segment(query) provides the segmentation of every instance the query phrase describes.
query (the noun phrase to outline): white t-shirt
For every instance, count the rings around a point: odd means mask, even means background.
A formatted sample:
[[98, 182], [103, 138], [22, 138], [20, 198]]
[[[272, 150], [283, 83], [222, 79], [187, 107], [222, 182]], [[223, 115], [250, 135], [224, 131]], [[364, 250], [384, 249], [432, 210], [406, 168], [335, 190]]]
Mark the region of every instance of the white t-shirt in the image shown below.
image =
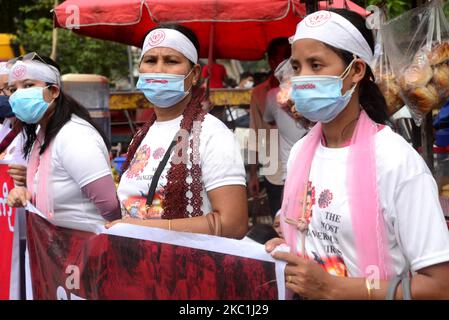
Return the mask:
[[[18, 134], [6, 149], [5, 151], [0, 154], [0, 160], [9, 161], [10, 163], [22, 165], [26, 166], [26, 160], [23, 154], [23, 146], [25, 142], [24, 130]], [[0, 129], [0, 143], [12, 129], [12, 123], [11, 118], [6, 118], [3, 123]]]
[[3, 122], [3, 123], [0, 124], [0, 141], [2, 141], [7, 134], [8, 134], [12, 127], [11, 118], [5, 118]]
[[25, 167], [27, 163], [25, 158], [24, 157], [23, 152], [23, 148], [25, 141], [25, 139], [24, 132], [20, 132], [14, 139], [4, 152], [0, 155], [0, 160], [10, 161], [13, 164], [24, 165]]
[[267, 95], [266, 102], [266, 107], [264, 115], [264, 120], [268, 123], [275, 121], [278, 129], [279, 144], [278, 149], [280, 163], [282, 174], [282, 179], [285, 180], [287, 172], [287, 162], [292, 146], [308, 132], [303, 126], [284, 111], [279, 105], [277, 101], [277, 95], [280, 89], [279, 87], [270, 90]]
[[[146, 199], [153, 176], [169, 145], [180, 128], [182, 116], [172, 120], [154, 123], [141, 143], [127, 171], [123, 173], [118, 190], [118, 196], [124, 211], [132, 216], [145, 219], [160, 218], [163, 212], [162, 205], [164, 198], [164, 189], [167, 183], [166, 176], [170, 167], [176, 146], [159, 179], [152, 205], [148, 212], [145, 208]], [[245, 172], [238, 142], [232, 132], [219, 120], [211, 115], [207, 114], [202, 124], [199, 149], [202, 174], [202, 212], [206, 214], [212, 211], [211, 204], [207, 196], [207, 192], [226, 185], [245, 185]], [[187, 211], [192, 212], [192, 208], [188, 207]], [[189, 146], [188, 155], [192, 152]], [[192, 194], [187, 194], [188, 199]], [[189, 156], [189, 168], [191, 164]]]
[[[392, 258], [393, 269], [397, 274], [409, 269], [414, 271], [449, 260], [449, 234], [439, 202], [437, 186], [434, 179], [422, 158], [403, 138], [392, 131], [388, 126], [376, 133], [376, 154], [377, 182], [380, 202], [387, 228], [389, 252]], [[312, 192], [312, 208], [309, 229], [306, 239], [306, 250], [309, 257], [314, 258], [331, 274], [342, 276], [359, 276], [359, 272], [356, 260], [355, 242], [348, 202], [346, 181], [347, 159], [349, 147], [337, 148], [327, 148], [320, 144], [313, 158], [309, 180], [309, 186]], [[288, 170], [292, 166], [295, 156], [299, 151], [304, 139], [301, 139], [292, 149], [288, 164]], [[301, 249], [301, 233], [298, 231], [298, 253]]]
[[[253, 88], [252, 90], [250, 106], [250, 128], [254, 130], [257, 137], [259, 137], [259, 130], [266, 130], [266, 135], [261, 134], [262, 140], [256, 144], [250, 143], [249, 147], [251, 153], [257, 151], [259, 155], [259, 161], [263, 166], [260, 171], [260, 174], [264, 176], [268, 181], [269, 183], [280, 186], [284, 185], [283, 173], [280, 165], [273, 165], [273, 162], [279, 163], [279, 153], [274, 156], [270, 155], [271, 149], [272, 148], [270, 144], [271, 138], [270, 131], [273, 127], [267, 123], [263, 119], [266, 107], [266, 99], [268, 91], [271, 90], [270, 79], [267, 80]], [[261, 157], [265, 157], [268, 156], [268, 161], [262, 161]]]
[[[0, 155], [0, 160], [4, 161], [8, 161], [9, 164], [14, 164], [26, 166], [27, 162], [23, 154], [23, 148], [25, 141], [25, 136], [23, 130], [22, 132], [18, 134], [6, 149]], [[16, 216], [15, 231], [18, 231], [17, 235], [22, 239], [26, 239], [26, 223], [25, 210], [21, 208], [16, 208]], [[12, 129], [12, 122], [13, 118], [5, 118], [5, 119], [0, 129], [0, 143]]]
[[[54, 223], [65, 222], [77, 222], [90, 224], [95, 223], [99, 223], [104, 224], [105, 221], [93, 203], [82, 194], [81, 188], [98, 179], [111, 174], [111, 170], [108, 151], [100, 134], [89, 123], [73, 114], [71, 120], [66, 123], [58, 133], [54, 139], [51, 157], [52, 164], [51, 177], [51, 181], [54, 199]], [[38, 170], [34, 183], [35, 190], [37, 186]]]

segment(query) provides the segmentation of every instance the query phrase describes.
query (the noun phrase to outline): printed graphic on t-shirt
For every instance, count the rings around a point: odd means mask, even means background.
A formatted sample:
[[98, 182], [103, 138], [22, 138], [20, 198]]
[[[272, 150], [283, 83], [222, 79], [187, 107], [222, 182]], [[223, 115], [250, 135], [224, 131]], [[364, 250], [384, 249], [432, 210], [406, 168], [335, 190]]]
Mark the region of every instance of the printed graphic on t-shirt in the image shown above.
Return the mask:
[[348, 276], [348, 272], [346, 267], [342, 258], [338, 256], [324, 257], [320, 257], [316, 252], [312, 251], [312, 252], [314, 256], [314, 260], [326, 271], [330, 274], [335, 276], [346, 277]]
[[136, 177], [140, 175], [144, 170], [150, 158], [151, 154], [150, 146], [149, 148], [146, 144], [139, 148], [130, 164], [130, 166], [126, 173], [126, 177], [131, 179]]
[[307, 185], [306, 207], [305, 210], [305, 218], [308, 224], [310, 223], [313, 213], [313, 206], [316, 202], [315, 193], [315, 187], [313, 186], [311, 181], [309, 181]]
[[146, 203], [147, 200], [145, 195], [139, 196], [135, 196], [127, 198], [123, 203], [124, 208], [126, 212], [125, 215], [133, 218], [146, 219], [160, 219], [163, 213], [164, 191], [163, 189], [158, 189], [155, 193], [152, 205], [147, 208]]
[[333, 195], [331, 191], [327, 189], [322, 191], [319, 197], [318, 203], [320, 208], [327, 208], [330, 204], [333, 198]]
[[14, 153], [16, 149], [15, 145], [14, 147], [13, 145], [12, 147], [3, 151], [0, 155], [0, 160], [5, 160], [5, 159], [7, 155], [12, 156]]
[[156, 160], [161, 160], [165, 154], [165, 149], [161, 147], [160, 147], [156, 149], [153, 154], [153, 158]]
[[[305, 220], [308, 224], [307, 237], [310, 240], [308, 245], [317, 244], [316, 249], [313, 246], [308, 249], [306, 244], [306, 251], [308, 251], [308, 258], [313, 259], [326, 271], [331, 274], [337, 276], [342, 276], [346, 277], [348, 274], [347, 268], [344, 262], [343, 256], [339, 246], [338, 234], [340, 229], [341, 219], [341, 215], [331, 212], [330, 207], [334, 198], [333, 194], [330, 189], [324, 189], [319, 194], [318, 201], [316, 201], [316, 188], [310, 180], [307, 186]], [[311, 225], [312, 218], [319, 220]], [[316, 217], [314, 217], [314, 208], [315, 212]], [[313, 208], [316, 203], [317, 207]]]

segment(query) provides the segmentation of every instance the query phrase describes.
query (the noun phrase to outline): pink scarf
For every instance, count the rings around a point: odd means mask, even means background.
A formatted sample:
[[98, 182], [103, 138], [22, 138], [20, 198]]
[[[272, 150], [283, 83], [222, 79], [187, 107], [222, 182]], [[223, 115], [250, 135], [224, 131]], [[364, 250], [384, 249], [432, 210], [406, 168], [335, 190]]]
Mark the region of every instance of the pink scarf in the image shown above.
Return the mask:
[[[361, 273], [360, 277], [372, 276], [373, 266], [377, 266], [380, 279], [388, 279], [390, 274], [390, 263], [387, 248], [386, 228], [382, 212], [380, 208], [376, 176], [375, 141], [375, 137], [378, 130], [376, 125], [362, 109], [350, 146], [348, 157], [347, 182], [348, 198], [354, 234], [358, 264]], [[292, 252], [297, 253], [297, 241], [298, 231], [296, 227], [285, 222], [286, 217], [297, 221], [302, 213], [302, 204], [312, 162], [314, 156], [322, 135], [322, 126], [319, 122], [312, 129], [306, 137], [302, 147], [295, 158], [286, 181], [282, 206], [281, 226], [286, 240], [291, 247]]]
[[[51, 152], [53, 144], [53, 140], [42, 155], [39, 155], [40, 149], [44, 141], [44, 130], [40, 129], [32, 148], [27, 167], [27, 186], [28, 190], [32, 195], [32, 202], [41, 213], [45, 214], [48, 218], [52, 218], [54, 214], [54, 208], [52, 186], [50, 183], [51, 165]], [[39, 168], [39, 173], [36, 192], [34, 192], [34, 179], [37, 173]]]

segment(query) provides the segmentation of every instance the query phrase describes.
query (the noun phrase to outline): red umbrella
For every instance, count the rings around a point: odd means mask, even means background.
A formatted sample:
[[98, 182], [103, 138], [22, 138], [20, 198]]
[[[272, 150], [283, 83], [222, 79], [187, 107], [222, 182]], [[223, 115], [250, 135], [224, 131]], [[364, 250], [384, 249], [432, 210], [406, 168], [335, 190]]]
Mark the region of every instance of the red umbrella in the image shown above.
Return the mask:
[[[216, 58], [246, 60], [257, 60], [263, 57], [269, 42], [276, 37], [288, 37], [294, 34], [296, 25], [305, 15], [305, 6], [298, 0], [67, 0], [54, 9], [55, 19], [55, 26], [70, 29], [79, 34], [96, 38], [115, 41], [134, 46], [141, 47], [145, 34], [159, 22], [173, 22], [180, 23], [192, 29], [199, 38], [201, 48], [200, 57], [205, 58], [213, 53]], [[320, 1], [320, 9], [345, 7], [364, 15], [368, 14], [364, 9], [347, 0], [335, 0], [331, 1]]]

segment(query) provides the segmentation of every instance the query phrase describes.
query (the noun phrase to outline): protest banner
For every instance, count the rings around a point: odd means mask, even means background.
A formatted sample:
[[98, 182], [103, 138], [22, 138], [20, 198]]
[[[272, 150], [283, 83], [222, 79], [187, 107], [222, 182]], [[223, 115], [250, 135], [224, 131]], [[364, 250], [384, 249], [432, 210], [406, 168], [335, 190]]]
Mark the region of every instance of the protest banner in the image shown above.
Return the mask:
[[0, 200], [0, 300], [8, 300], [10, 297], [11, 277], [12, 267], [13, 245], [14, 235], [15, 215], [16, 211], [14, 208], [10, 208], [7, 204], [8, 193], [14, 188], [14, 184], [13, 180], [7, 172], [8, 168], [8, 165], [4, 163], [0, 163], [0, 185], [1, 189]]
[[69, 300], [90, 299], [147, 299], [151, 300], [162, 299], [168, 300], [175, 299], [195, 300], [200, 299], [213, 299], [217, 300], [236, 299], [271, 300], [284, 297], [283, 265], [276, 263], [272, 257], [266, 253], [263, 245], [237, 240], [205, 235], [165, 230], [120, 223], [108, 230], [101, 226], [94, 228], [97, 233], [76, 230], [54, 225], [42, 215], [30, 213], [27, 218], [27, 229], [33, 299], [65, 299]]

